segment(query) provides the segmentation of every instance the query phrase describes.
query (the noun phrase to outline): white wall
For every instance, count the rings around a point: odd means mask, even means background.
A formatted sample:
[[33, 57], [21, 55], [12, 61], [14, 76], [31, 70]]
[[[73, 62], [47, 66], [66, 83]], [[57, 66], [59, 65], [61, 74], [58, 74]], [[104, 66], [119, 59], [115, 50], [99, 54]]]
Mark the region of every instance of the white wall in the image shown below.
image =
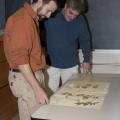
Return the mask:
[[[113, 74], [111, 73], [116, 74], [120, 74], [120, 50], [96, 50], [92, 52], [92, 59], [93, 57], [92, 62], [93, 65], [92, 68], [93, 66], [92, 71], [94, 73], [108, 73]], [[79, 52], [80, 61], [84, 60], [83, 59], [81, 49]]]

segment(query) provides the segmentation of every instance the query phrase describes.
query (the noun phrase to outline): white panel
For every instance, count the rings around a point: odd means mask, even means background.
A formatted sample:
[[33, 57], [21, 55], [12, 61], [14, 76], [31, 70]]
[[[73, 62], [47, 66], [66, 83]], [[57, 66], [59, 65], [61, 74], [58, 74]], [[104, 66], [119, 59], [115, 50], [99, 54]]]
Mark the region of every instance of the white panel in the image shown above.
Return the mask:
[[[116, 74], [120, 74], [120, 50], [96, 50], [92, 52], [92, 62], [93, 66], [92, 67], [92, 72], [95, 73], [109, 73], [113, 74], [112, 73]], [[81, 50], [79, 52], [80, 61], [83, 61], [83, 57], [81, 56], [83, 56]]]

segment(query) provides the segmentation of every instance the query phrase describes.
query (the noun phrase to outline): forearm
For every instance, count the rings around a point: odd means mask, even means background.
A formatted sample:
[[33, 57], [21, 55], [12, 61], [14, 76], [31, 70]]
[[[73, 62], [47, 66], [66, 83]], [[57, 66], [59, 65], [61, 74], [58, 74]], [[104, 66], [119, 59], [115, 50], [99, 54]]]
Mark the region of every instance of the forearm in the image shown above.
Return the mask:
[[24, 64], [26, 65], [19, 65], [19, 68], [25, 79], [31, 86], [34, 90], [38, 88], [39, 86], [37, 81], [33, 73], [29, 64]]
[[89, 63], [90, 62], [91, 52], [90, 45], [88, 39], [87, 39], [83, 41], [81, 46], [84, 60], [83, 62], [85, 62]]

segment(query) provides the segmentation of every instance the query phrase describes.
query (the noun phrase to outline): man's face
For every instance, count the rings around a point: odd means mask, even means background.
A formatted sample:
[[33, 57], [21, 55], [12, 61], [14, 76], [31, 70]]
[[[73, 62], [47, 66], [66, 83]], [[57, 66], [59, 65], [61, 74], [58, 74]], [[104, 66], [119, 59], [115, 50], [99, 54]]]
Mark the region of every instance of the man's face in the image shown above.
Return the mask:
[[55, 2], [53, 1], [51, 1], [47, 4], [43, 4], [37, 11], [37, 13], [40, 18], [40, 19], [49, 18], [52, 13], [57, 9], [57, 6]]
[[75, 10], [73, 10], [73, 9], [69, 7], [65, 7], [63, 12], [65, 19], [69, 22], [74, 20], [79, 14], [79, 12]]

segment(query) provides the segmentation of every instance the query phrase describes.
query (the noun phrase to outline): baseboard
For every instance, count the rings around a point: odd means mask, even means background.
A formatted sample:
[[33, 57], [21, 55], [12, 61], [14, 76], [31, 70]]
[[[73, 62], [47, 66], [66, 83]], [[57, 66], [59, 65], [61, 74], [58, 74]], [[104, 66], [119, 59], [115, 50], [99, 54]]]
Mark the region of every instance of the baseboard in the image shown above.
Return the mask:
[[[95, 73], [105, 73], [116, 74], [120, 74], [120, 50], [94, 50], [92, 53], [92, 72]], [[79, 50], [79, 55], [80, 61], [83, 61], [83, 56], [81, 50]]]

